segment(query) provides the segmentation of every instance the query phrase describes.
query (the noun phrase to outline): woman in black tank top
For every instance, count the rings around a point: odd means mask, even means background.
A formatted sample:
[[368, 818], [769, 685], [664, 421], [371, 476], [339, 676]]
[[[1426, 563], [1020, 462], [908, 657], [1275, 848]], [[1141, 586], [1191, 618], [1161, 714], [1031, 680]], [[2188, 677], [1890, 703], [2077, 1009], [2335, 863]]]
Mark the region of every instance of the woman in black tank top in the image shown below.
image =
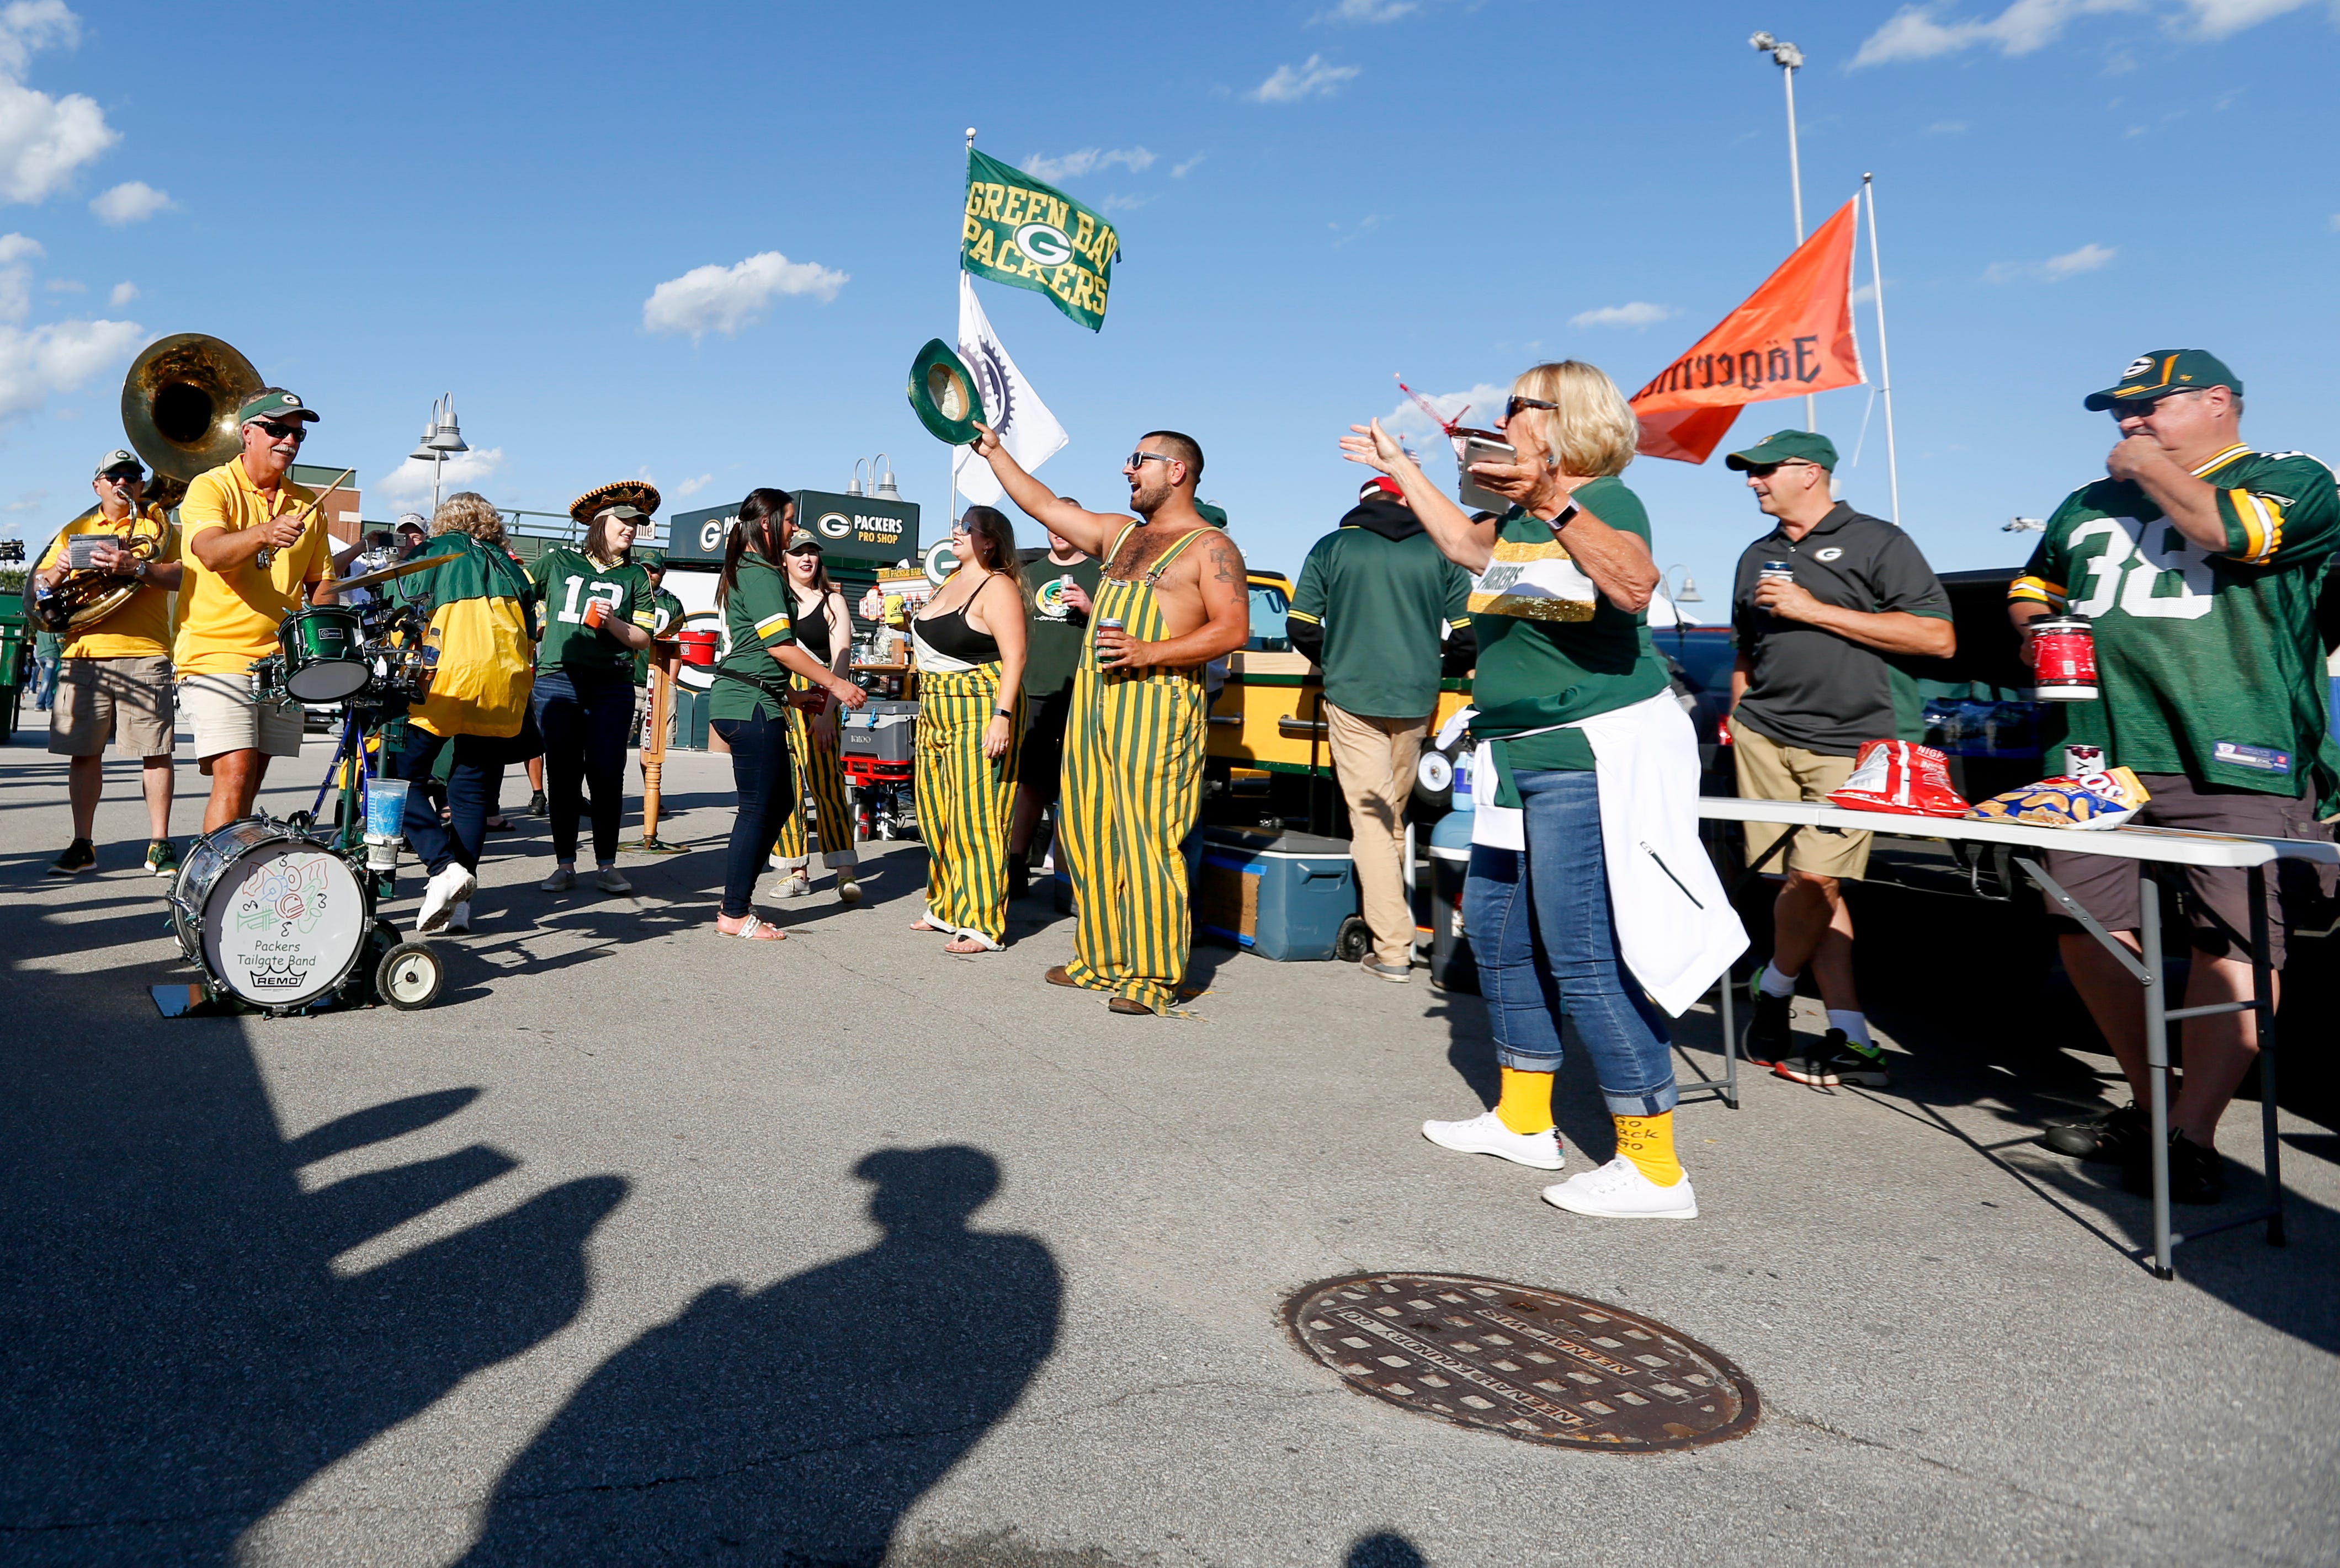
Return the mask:
[[[776, 894], [783, 899], [808, 896], [812, 891], [808, 833], [801, 795], [811, 794], [824, 866], [835, 872], [838, 900], [848, 904], [859, 902], [856, 833], [839, 753], [840, 708], [799, 677], [790, 682], [802, 695], [790, 713], [792, 758], [802, 787], [778, 831], [772, 851], [782, 874]], [[797, 640], [808, 654], [837, 676], [850, 680], [851, 636], [846, 601], [826, 572], [820, 539], [811, 530], [794, 529], [782, 554]]]
[[[929, 876], [926, 912], [912, 928], [953, 932], [945, 951], [963, 955], [997, 950], [1004, 942], [1007, 896], [1006, 846], [1022, 725], [1022, 691], [1027, 615], [1011, 526], [996, 509], [977, 505], [954, 524], [950, 544], [960, 564], [910, 626], [917, 652], [919, 712], [915, 774], [917, 815], [928, 849]], [[879, 608], [865, 600], [865, 615]]]

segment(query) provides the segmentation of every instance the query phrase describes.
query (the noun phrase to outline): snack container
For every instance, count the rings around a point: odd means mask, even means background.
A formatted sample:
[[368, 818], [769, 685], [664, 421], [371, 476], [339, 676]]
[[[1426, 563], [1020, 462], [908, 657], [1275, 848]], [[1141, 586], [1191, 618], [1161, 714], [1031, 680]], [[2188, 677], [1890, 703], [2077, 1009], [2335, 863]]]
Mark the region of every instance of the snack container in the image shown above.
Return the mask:
[[2063, 616], [2037, 621], [2032, 631], [2038, 699], [2044, 701], [2094, 701], [2100, 697], [2091, 626], [2084, 616]]

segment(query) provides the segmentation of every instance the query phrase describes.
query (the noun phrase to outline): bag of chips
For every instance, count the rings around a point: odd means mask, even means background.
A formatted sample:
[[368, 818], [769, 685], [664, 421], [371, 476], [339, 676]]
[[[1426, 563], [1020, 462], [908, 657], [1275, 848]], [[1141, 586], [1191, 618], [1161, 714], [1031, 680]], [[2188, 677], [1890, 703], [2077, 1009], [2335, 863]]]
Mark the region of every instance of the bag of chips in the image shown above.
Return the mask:
[[2010, 791], [1975, 805], [1966, 815], [1978, 820], [2088, 830], [2110, 829], [2127, 821], [2151, 797], [2132, 771], [2125, 767], [2116, 767], [2085, 777], [2058, 776]]
[[1828, 795], [1829, 804], [1848, 809], [1919, 816], [1962, 817], [1968, 814], [1968, 803], [1953, 788], [1943, 752], [1901, 740], [1874, 740], [1861, 745], [1854, 769], [1844, 784]]

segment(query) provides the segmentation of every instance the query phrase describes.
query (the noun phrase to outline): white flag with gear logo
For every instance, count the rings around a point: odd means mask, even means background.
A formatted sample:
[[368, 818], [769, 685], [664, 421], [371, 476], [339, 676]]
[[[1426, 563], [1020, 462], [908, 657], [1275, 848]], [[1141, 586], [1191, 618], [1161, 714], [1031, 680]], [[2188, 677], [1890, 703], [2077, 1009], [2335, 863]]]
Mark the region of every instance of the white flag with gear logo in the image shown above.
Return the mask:
[[[999, 340], [976, 297], [970, 275], [961, 271], [957, 350], [977, 384], [987, 422], [998, 433], [1006, 450], [1029, 473], [1067, 444], [1067, 434], [1030, 386]], [[987, 464], [970, 446], [958, 449], [954, 456], [954, 476], [960, 494], [975, 504], [998, 506], [1005, 493]]]

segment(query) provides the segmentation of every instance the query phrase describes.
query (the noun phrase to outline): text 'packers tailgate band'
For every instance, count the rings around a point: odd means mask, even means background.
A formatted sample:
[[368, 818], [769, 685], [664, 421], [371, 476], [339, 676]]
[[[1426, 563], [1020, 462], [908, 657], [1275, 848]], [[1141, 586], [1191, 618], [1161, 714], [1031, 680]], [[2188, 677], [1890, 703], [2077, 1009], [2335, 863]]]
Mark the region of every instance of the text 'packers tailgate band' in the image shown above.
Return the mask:
[[[1152, 666], [1128, 671], [1097, 664], [1094, 642], [1077, 675], [1065, 744], [1062, 844], [1079, 896], [1073, 962], [1066, 968], [1075, 982], [1164, 1011], [1176, 1003], [1175, 986], [1185, 975], [1191, 941], [1186, 867], [1179, 847], [1199, 808], [1206, 697], [1200, 666]], [[1179, 555], [1207, 528], [1193, 530], [1172, 543], [1144, 576], [1125, 579], [1111, 576], [1111, 563], [1138, 523], [1123, 528], [1106, 553], [1106, 567], [1090, 618], [1093, 626], [1116, 622], [1133, 641], [1160, 641], [1168, 628], [1154, 587]]]

